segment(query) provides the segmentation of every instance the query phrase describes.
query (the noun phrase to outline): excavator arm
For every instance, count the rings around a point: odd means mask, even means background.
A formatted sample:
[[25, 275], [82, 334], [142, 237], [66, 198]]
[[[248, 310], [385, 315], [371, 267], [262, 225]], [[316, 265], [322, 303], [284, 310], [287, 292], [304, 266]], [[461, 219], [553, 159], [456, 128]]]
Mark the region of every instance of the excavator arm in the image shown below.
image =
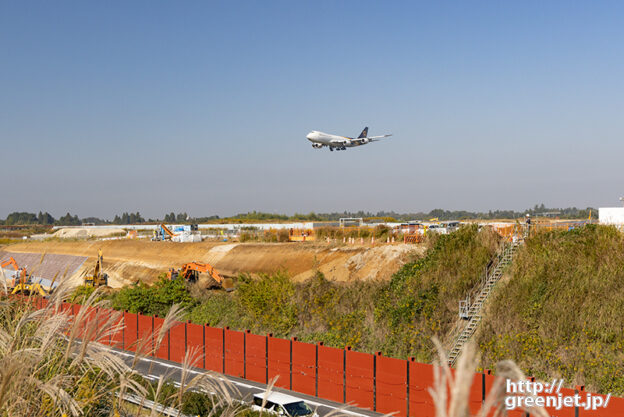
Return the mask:
[[223, 279], [219, 273], [212, 265], [206, 263], [192, 262], [184, 265], [182, 269], [182, 276], [187, 277], [190, 271], [196, 271], [200, 273], [207, 273], [216, 281], [222, 285]]
[[161, 229], [171, 238], [176, 235], [174, 234], [164, 223], [160, 225]]
[[17, 272], [19, 269], [19, 267], [17, 263], [13, 257], [10, 257], [8, 261], [6, 261], [1, 264], [0, 263], [0, 267], [4, 268], [8, 266], [13, 266], [13, 267]]
[[103, 257], [102, 252], [100, 248], [98, 251], [98, 258], [95, 264], [94, 269], [93, 275], [94, 277], [98, 277], [101, 271], [102, 267], [102, 265]]
[[223, 288], [229, 291], [233, 289], [233, 283], [231, 279], [226, 279], [221, 276], [217, 269], [208, 263], [194, 262], [189, 262], [191, 263], [184, 264], [180, 270], [176, 271], [172, 269], [168, 272], [168, 278], [173, 279], [179, 276], [183, 277], [186, 281], [197, 281], [199, 273], [206, 273]]
[[97, 260], [94, 267], [93, 274], [84, 277], [83, 284], [87, 286], [97, 287], [102, 286], [108, 286], [108, 276], [102, 272], [103, 268], [103, 257], [102, 250], [99, 248]]

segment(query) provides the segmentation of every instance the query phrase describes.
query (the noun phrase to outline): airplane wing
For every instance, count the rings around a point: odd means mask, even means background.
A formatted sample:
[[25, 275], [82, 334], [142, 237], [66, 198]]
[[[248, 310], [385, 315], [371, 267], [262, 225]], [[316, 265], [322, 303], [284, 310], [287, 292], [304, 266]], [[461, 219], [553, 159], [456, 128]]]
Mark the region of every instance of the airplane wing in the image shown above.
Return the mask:
[[388, 134], [386, 135], [376, 136], [370, 137], [366, 137], [362, 138], [352, 139], [351, 142], [362, 143], [366, 143], [380, 140], [380, 139], [392, 136], [392, 134]]

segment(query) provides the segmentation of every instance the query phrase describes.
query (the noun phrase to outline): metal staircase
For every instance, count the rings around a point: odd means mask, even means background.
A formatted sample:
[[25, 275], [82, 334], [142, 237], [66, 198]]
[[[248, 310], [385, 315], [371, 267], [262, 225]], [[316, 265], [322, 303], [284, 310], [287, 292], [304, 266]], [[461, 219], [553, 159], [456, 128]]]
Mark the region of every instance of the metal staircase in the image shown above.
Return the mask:
[[[469, 296], [464, 300], [460, 302], [459, 314], [460, 318], [456, 326], [456, 330], [450, 333], [456, 335], [449, 352], [448, 359], [449, 366], [453, 366], [462, 350], [463, 345], [473, 336], [481, 320], [481, 312], [484, 304], [494, 287], [502, 276], [504, 269], [511, 264], [515, 253], [522, 241], [518, 240], [517, 241], [507, 242], [502, 246], [494, 260], [485, 271], [480, 282]], [[470, 303], [473, 298], [474, 302]]]

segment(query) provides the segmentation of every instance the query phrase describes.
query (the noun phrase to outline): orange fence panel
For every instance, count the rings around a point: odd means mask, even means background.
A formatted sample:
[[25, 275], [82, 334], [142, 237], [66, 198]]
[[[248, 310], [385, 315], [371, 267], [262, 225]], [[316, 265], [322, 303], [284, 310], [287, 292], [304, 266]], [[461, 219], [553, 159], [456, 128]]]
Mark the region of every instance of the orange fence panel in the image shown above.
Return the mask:
[[[97, 312], [97, 316], [96, 319], [98, 323], [98, 328], [102, 329], [111, 319], [111, 315], [115, 312], [111, 309], [99, 308]], [[107, 345], [111, 345], [110, 329], [105, 329], [104, 334], [100, 334], [100, 337], [95, 341]]]
[[345, 373], [346, 375], [346, 402], [362, 408], [374, 409], [374, 367], [375, 357], [371, 354], [353, 351], [347, 346], [346, 351]]
[[431, 397], [427, 389], [433, 386], [434, 379], [433, 376], [433, 366], [416, 362], [410, 357], [409, 364], [409, 415], [420, 417], [435, 417], [435, 408]]
[[482, 406], [483, 398], [483, 373], [475, 373], [473, 377], [472, 383], [470, 388], [469, 397], [469, 403], [468, 403], [471, 414], [476, 415], [480, 410]]
[[407, 389], [406, 385], [407, 377], [407, 361], [398, 359], [385, 357], [377, 353], [376, 360], [376, 411], [383, 413], [398, 413], [399, 416], [407, 416]]
[[267, 337], [253, 334], [246, 330], [245, 335], [245, 378], [254, 381], [263, 383], [267, 383]]
[[268, 338], [268, 372], [269, 380], [278, 377], [277, 381], [275, 384], [276, 386], [288, 389], [290, 388], [290, 347], [291, 341], [285, 339], [275, 338], [269, 335]]
[[136, 351], [136, 347], [138, 335], [138, 320], [137, 315], [132, 313], [124, 312], [124, 324], [125, 326], [123, 334], [123, 349], [131, 351]]
[[344, 402], [344, 350], [335, 348], [328, 347], [318, 344], [318, 397], [339, 402]]
[[111, 334], [111, 346], [118, 349], [123, 349], [124, 345], [124, 340], [125, 324], [123, 311], [116, 315], [112, 310], [111, 314], [115, 321], [113, 322], [114, 330]]
[[226, 327], [225, 332], [225, 368], [224, 373], [230, 375], [238, 377], [244, 377], [244, 332], [234, 331]]
[[153, 317], [149, 316], [145, 316], [139, 313], [137, 320], [138, 345], [140, 349], [139, 353], [146, 355], [153, 355], [154, 334], [153, 321]]
[[[594, 410], [579, 409], [579, 417], [619, 417], [624, 416], [624, 398], [615, 397], [611, 396], [606, 404], [606, 407], [600, 407]], [[595, 400], [598, 401], [602, 401], [603, 405], [608, 397], [605, 395], [592, 394], [589, 401], [593, 401], [591, 397], [599, 397], [603, 400]], [[581, 398], [581, 402], [588, 402], [587, 392], [583, 391], [580, 391]]]
[[314, 396], [316, 395], [316, 345], [300, 342], [293, 338], [292, 345], [292, 389], [298, 392]]
[[156, 316], [153, 318], [154, 334], [154, 346], [156, 351], [154, 355], [158, 358], [168, 360], [169, 358], [169, 331], [167, 331], [162, 335], [160, 334], [162, 329], [163, 329], [164, 319]]
[[191, 366], [198, 367], [205, 368], [205, 357], [204, 330], [204, 326], [188, 322], [186, 324], [186, 352], [193, 352]]
[[205, 326], [204, 334], [205, 336], [205, 369], [223, 373], [224, 371], [224, 329]]
[[175, 322], [169, 333], [169, 360], [179, 363], [183, 363], [185, 358], [186, 336], [186, 330], [185, 323], [181, 322]]
[[91, 306], [87, 306], [86, 310], [82, 325], [81, 327], [82, 329], [80, 337], [83, 339], [87, 339], [90, 341], [95, 341], [98, 330], [97, 315], [97, 308]]

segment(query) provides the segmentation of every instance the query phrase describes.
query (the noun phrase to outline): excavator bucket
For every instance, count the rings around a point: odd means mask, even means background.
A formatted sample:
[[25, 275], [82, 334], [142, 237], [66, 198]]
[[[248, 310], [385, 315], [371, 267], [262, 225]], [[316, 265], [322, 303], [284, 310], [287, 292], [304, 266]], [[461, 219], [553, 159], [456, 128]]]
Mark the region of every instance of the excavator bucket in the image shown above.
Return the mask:
[[221, 284], [222, 288], [229, 292], [234, 290], [234, 282], [232, 278], [224, 278]]

